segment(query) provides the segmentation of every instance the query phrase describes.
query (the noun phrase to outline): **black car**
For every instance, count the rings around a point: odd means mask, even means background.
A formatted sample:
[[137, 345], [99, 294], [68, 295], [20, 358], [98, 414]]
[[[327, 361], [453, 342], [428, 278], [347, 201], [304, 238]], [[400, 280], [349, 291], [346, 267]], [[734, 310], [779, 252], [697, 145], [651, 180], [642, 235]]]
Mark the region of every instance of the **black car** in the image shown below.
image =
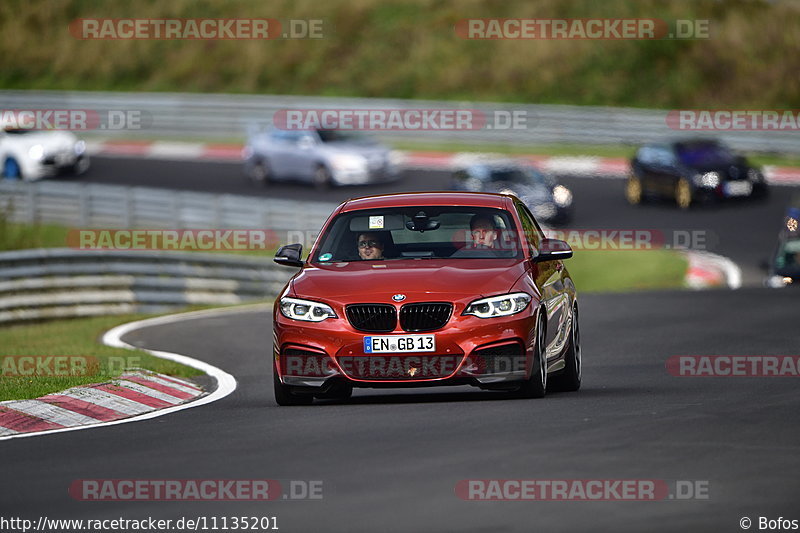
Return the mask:
[[510, 193], [521, 199], [531, 211], [537, 220], [555, 224], [562, 224], [570, 221], [573, 214], [573, 193], [566, 187], [558, 183], [550, 176], [542, 172], [526, 161], [508, 160], [478, 160], [455, 171], [452, 176], [451, 189], [459, 191], [503, 193]]
[[790, 286], [798, 286], [800, 282], [800, 207], [791, 207], [788, 211], [779, 235], [777, 248], [768, 267], [769, 273], [765, 285], [776, 288]]
[[648, 144], [638, 149], [631, 162], [631, 170], [625, 189], [627, 201], [635, 206], [652, 197], [673, 198], [680, 208], [685, 209], [696, 203], [706, 203], [730, 198], [766, 196], [768, 190], [762, 171], [749, 164], [745, 158], [732, 152], [728, 147], [718, 141], [703, 139], [679, 141], [665, 144]]

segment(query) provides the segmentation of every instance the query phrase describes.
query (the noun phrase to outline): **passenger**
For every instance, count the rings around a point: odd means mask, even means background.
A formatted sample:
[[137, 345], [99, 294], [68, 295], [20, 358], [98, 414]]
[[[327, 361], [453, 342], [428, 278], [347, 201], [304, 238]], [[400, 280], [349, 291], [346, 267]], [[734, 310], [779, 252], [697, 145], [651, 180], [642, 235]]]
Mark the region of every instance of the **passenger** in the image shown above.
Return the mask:
[[479, 214], [472, 217], [470, 224], [470, 228], [473, 241], [473, 248], [479, 249], [482, 248], [494, 248], [499, 235], [498, 230], [492, 217]]
[[385, 248], [385, 245], [377, 233], [364, 233], [359, 234], [357, 244], [359, 257], [363, 260], [379, 260], [384, 259], [383, 253]]

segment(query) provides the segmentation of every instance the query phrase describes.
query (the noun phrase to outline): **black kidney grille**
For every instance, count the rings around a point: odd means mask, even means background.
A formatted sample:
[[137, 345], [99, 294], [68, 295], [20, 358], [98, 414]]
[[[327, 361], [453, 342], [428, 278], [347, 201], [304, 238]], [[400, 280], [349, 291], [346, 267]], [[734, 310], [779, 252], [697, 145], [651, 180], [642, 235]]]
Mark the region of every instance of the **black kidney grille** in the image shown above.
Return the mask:
[[404, 305], [400, 311], [400, 323], [403, 330], [411, 332], [418, 332], [435, 330], [443, 327], [449, 319], [452, 312], [453, 307], [451, 303], [443, 303], [429, 302], [427, 303], [413, 303]]
[[346, 315], [351, 325], [356, 329], [367, 332], [390, 332], [395, 329], [397, 320], [395, 307], [388, 304], [354, 304], [346, 306]]

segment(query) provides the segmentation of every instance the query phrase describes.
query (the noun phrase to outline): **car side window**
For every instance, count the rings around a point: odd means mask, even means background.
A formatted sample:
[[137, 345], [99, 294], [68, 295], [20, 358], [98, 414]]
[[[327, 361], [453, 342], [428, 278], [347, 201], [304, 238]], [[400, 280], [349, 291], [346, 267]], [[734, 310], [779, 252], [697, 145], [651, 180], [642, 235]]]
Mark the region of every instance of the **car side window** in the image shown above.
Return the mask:
[[530, 252], [532, 256], [538, 255], [538, 251], [543, 235], [540, 229], [536, 223], [535, 219], [526, 206], [519, 201], [515, 201], [515, 205], [521, 222], [524, 235], [529, 247]]

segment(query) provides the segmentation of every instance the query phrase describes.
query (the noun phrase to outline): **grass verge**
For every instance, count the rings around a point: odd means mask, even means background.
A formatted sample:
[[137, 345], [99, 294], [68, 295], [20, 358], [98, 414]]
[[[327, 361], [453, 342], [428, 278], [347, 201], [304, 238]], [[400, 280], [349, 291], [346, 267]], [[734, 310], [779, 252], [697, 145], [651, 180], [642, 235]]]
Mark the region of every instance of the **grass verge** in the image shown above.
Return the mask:
[[[3, 349], [0, 359], [0, 401], [34, 398], [76, 386], [102, 382], [116, 379], [125, 368], [139, 367], [174, 376], [189, 377], [200, 375], [198, 370], [181, 364], [155, 357], [144, 351], [113, 348], [101, 344], [99, 338], [106, 331], [120, 324], [146, 318], [146, 315], [121, 315], [74, 319], [0, 327], [0, 345]], [[58, 357], [73, 356], [68, 363], [58, 359], [46, 360], [48, 356]], [[20, 356], [38, 356], [33, 361], [24, 359]]]
[[623, 292], [627, 291], [683, 288], [687, 262], [684, 256], [672, 250], [596, 250], [582, 252], [578, 250], [573, 258], [566, 261], [566, 265], [580, 293], [593, 292]]
[[[795, 27], [800, 7], [796, 1], [710, 0], [551, 0], [463, 1], [415, 0], [358, 0], [350, 2], [321, 2], [313, 0], [275, 0], [269, 3], [225, 0], [210, 2], [141, 0], [136, 2], [48, 1], [6, 0], [0, 4], [0, 47], [4, 51], [0, 86], [11, 89], [170, 91], [407, 98], [629, 106], [671, 109], [797, 109], [800, 103], [797, 78], [789, 74], [800, 67], [800, 44]], [[322, 22], [322, 39], [110, 39], [79, 32], [79, 18], [111, 19], [274, 18], [284, 20], [317, 20]], [[659, 19], [671, 33], [679, 21], [706, 21], [710, 31], [692, 39], [464, 39], [454, 29], [465, 18], [562, 19]]]

